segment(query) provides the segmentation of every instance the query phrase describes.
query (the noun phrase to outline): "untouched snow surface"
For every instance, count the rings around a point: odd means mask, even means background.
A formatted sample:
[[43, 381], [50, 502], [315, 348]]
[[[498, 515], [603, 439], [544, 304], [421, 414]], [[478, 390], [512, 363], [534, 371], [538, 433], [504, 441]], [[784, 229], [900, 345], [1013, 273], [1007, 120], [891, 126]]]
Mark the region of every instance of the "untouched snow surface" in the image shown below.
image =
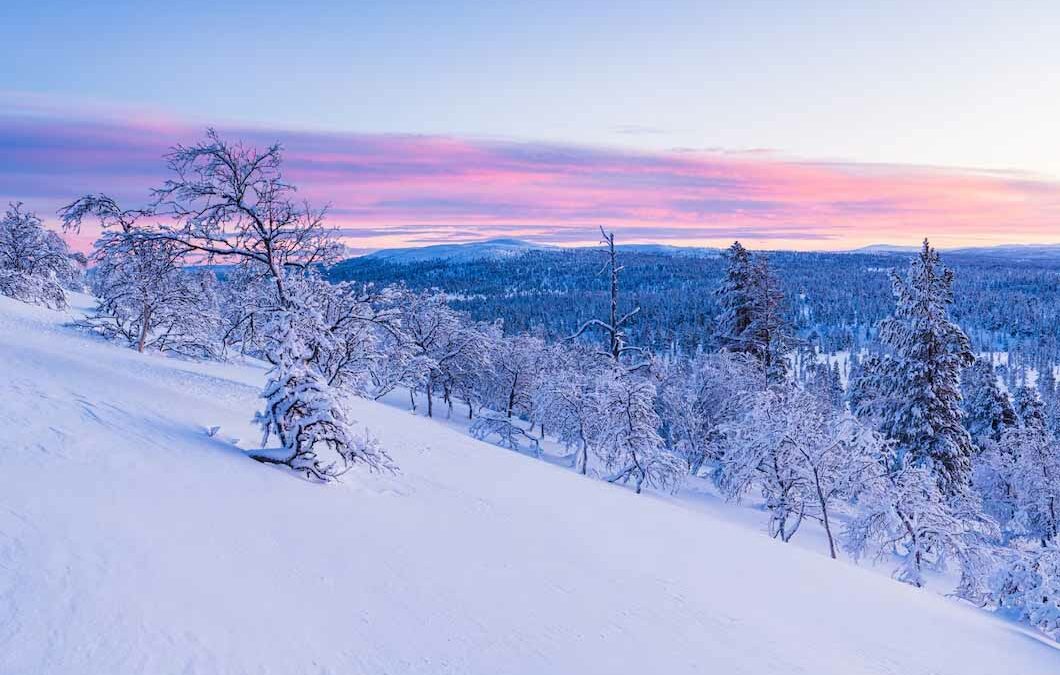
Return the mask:
[[355, 474], [339, 485], [317, 485], [248, 459], [234, 443], [252, 448], [259, 436], [250, 424], [263, 374], [258, 367], [183, 363], [100, 343], [59, 326], [64, 316], [0, 299], [0, 674], [243, 674], [524, 673], [927, 674], [1060, 673], [1060, 650], [1018, 628], [975, 609], [792, 546], [656, 496], [643, 496], [474, 440], [446, 426], [380, 404], [351, 400], [353, 414], [379, 436], [402, 469], [398, 476]]

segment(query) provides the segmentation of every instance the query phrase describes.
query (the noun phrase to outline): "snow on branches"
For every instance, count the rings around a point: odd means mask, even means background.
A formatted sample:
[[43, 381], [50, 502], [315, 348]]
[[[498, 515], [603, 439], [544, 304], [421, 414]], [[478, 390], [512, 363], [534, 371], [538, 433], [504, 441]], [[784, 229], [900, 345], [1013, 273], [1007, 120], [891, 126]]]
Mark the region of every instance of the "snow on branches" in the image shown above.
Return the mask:
[[896, 302], [894, 314], [879, 324], [880, 354], [862, 364], [860, 381], [853, 384], [857, 394], [854, 400], [856, 415], [872, 421], [888, 438], [895, 440], [898, 461], [928, 467], [946, 494], [955, 494], [967, 488], [971, 474], [972, 439], [962, 424], [960, 380], [962, 370], [974, 363], [968, 338], [958, 325], [949, 319], [947, 308], [952, 302], [952, 272], [942, 266], [938, 254], [925, 240], [921, 251], [913, 260], [906, 274], [892, 273], [892, 284]]
[[281, 445], [277, 451], [251, 453], [254, 458], [264, 462], [284, 464], [312, 479], [327, 481], [337, 478], [357, 464], [376, 470], [393, 470], [394, 466], [386, 453], [366, 431], [361, 435], [356, 434], [346, 412], [338, 390], [330, 386], [314, 362], [318, 349], [318, 336], [326, 332], [323, 317], [316, 311], [285, 309], [272, 314], [269, 333], [274, 344], [268, 353], [273, 364], [261, 396], [265, 401], [265, 408], [254, 417], [263, 431], [262, 448], [275, 436]]
[[787, 542], [795, 535], [804, 519], [808, 517], [819, 521], [825, 530], [831, 556], [837, 557], [833, 519], [837, 504], [858, 492], [867, 472], [873, 469], [883, 446], [880, 438], [830, 402], [794, 385], [777, 385], [760, 392], [748, 394], [745, 414], [728, 425], [724, 452], [720, 458], [719, 481], [727, 495], [734, 499], [756, 487], [770, 516], [769, 535]]
[[9, 206], [0, 222], [0, 294], [28, 303], [44, 305], [53, 309], [65, 309], [67, 304], [64, 286], [78, 285], [84, 261], [83, 256], [71, 252], [62, 238], [56, 233], [45, 228], [40, 220], [34, 213], [24, 210], [21, 203], [14, 203]]
[[751, 254], [737, 240], [728, 250], [728, 266], [725, 277], [716, 292], [722, 313], [717, 319], [715, 338], [721, 348], [727, 351], [746, 353], [754, 358], [773, 381], [782, 381], [787, 375], [788, 368], [787, 351], [795, 344], [783, 314], [784, 296], [765, 256]]
[[638, 494], [646, 486], [667, 490], [675, 489], [688, 467], [680, 457], [668, 451], [658, 431], [661, 423], [654, 406], [656, 393], [654, 385], [646, 379], [621, 369], [615, 369], [598, 379], [597, 399], [598, 431], [595, 445], [610, 473], [607, 479], [611, 482], [632, 482]]

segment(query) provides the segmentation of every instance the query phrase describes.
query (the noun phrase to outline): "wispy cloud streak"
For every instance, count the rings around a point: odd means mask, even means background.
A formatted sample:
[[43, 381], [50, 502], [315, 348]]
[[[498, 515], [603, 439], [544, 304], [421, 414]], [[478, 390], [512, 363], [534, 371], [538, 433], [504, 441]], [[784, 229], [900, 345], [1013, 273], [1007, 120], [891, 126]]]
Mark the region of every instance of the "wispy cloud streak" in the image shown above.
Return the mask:
[[[718, 245], [738, 237], [760, 247], [841, 248], [880, 241], [909, 243], [927, 235], [943, 246], [1009, 241], [1054, 241], [1060, 238], [1060, 184], [1030, 174], [839, 162], [792, 161], [769, 153], [728, 153], [704, 151], [642, 152], [600, 147], [433, 136], [374, 135], [230, 128], [221, 131], [262, 145], [279, 140], [285, 147], [289, 177], [311, 201], [332, 203], [332, 223], [340, 227], [351, 246], [362, 248], [513, 235], [549, 243], [591, 243], [597, 225], [615, 229], [627, 241]], [[0, 117], [0, 200], [23, 200], [46, 215], [85, 191], [106, 191], [132, 204], [142, 203], [149, 188], [165, 178], [162, 156], [171, 145], [198, 140], [202, 130], [170, 120], [137, 117], [80, 119], [25, 110]]]

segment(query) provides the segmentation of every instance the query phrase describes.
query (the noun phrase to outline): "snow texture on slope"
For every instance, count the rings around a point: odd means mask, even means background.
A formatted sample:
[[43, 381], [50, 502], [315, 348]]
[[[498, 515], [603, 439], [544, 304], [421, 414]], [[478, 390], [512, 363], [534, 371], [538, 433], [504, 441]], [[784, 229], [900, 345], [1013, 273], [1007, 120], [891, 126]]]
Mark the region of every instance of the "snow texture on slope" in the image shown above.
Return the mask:
[[245, 457], [239, 447], [253, 447], [259, 436], [250, 423], [263, 377], [260, 367], [179, 362], [103, 344], [60, 327], [58, 314], [0, 298], [0, 429], [0, 673], [105, 675], [124, 674], [525, 673], [930, 674], [1060, 673], [1060, 650], [973, 608], [773, 540], [660, 497], [642, 496], [479, 442], [440, 424], [368, 401], [350, 401], [352, 416], [371, 427], [402, 468], [397, 477], [358, 473], [339, 485], [315, 485]]

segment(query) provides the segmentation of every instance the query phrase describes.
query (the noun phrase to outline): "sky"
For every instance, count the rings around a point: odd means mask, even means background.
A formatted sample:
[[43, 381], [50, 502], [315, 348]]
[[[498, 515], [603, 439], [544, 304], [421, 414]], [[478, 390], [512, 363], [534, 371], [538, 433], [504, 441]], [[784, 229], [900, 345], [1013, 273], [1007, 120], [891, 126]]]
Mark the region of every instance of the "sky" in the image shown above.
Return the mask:
[[674, 0], [651, 2], [271, 2], [84, 2], [7, 0], [1, 9], [0, 62], [17, 66], [0, 70], [0, 201], [21, 200], [53, 224], [55, 209], [86, 191], [110, 193], [134, 207], [165, 177], [163, 155], [171, 145], [198, 141], [207, 126], [261, 145], [278, 140], [285, 147], [288, 177], [314, 202], [331, 204], [331, 219], [355, 250], [508, 236], [559, 244], [594, 243], [597, 225], [615, 230], [620, 241], [721, 246], [736, 238], [758, 248], [840, 249], [875, 243], [914, 244], [927, 235], [938, 246], [1060, 242], [1060, 2], [717, 2]]

